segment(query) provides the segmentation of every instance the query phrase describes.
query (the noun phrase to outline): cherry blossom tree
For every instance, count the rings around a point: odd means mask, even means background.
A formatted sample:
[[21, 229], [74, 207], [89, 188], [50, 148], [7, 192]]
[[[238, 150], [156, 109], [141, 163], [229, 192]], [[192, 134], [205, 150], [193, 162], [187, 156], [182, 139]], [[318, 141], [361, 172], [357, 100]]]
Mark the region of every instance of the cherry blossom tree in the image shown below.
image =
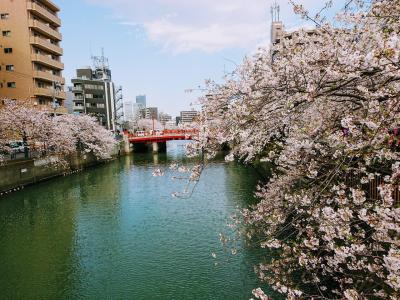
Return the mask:
[[[237, 221], [238, 229], [251, 241], [265, 251], [265, 258], [258, 266], [259, 278], [290, 299], [301, 298], [324, 299], [400, 299], [400, 210], [398, 200], [400, 178], [399, 141], [400, 113], [400, 0], [381, 0], [348, 2], [345, 10], [336, 15], [339, 28], [323, 21], [320, 15], [311, 18], [303, 6], [293, 3], [296, 12], [306, 18], [314, 20], [318, 27], [312, 31], [300, 30], [284, 38], [270, 49], [260, 49], [256, 55], [245, 59], [237, 71], [222, 84], [207, 81], [208, 93], [200, 100], [203, 108], [199, 140], [191, 145], [189, 154], [194, 155], [201, 151], [210, 158], [224, 145], [229, 145], [232, 150], [227, 159], [251, 163], [257, 160], [269, 162], [274, 173], [268, 182], [260, 184], [256, 194], [260, 200], [259, 204], [242, 212], [242, 219]], [[263, 291], [259, 289], [254, 291], [255, 298], [268, 299]]]
[[9, 100], [5, 100], [5, 106], [0, 109], [0, 143], [4, 151], [6, 149], [5, 145], [11, 140], [23, 140], [28, 144], [31, 151], [37, 151], [48, 154], [52, 153], [65, 154], [69, 154], [75, 150], [75, 146], [73, 142], [67, 134], [62, 128], [56, 126], [54, 119], [50, 117], [47, 113], [38, 110], [31, 106], [29, 102], [18, 102]]
[[31, 152], [38, 152], [38, 156], [47, 156], [56, 155], [62, 158], [76, 151], [79, 144], [85, 152], [91, 152], [97, 157], [101, 159], [109, 158], [113, 151], [116, 143], [111, 132], [107, 130], [98, 124], [95, 119], [88, 116], [81, 116], [67, 115], [54, 117], [47, 113], [38, 110], [28, 102], [5, 100], [4, 106], [0, 108], [0, 152], [5, 153], [8, 151], [7, 144], [12, 140], [24, 140], [27, 144]]
[[154, 129], [155, 130], [162, 130], [163, 127], [161, 123], [157, 120], [147, 119], [143, 119], [143, 118], [138, 120], [138, 124], [137, 127], [142, 130], [149, 131]]
[[110, 158], [115, 148], [116, 144], [113, 134], [98, 123], [95, 118], [87, 115], [62, 115], [55, 118], [56, 127], [61, 128], [66, 131], [71, 140], [73, 140], [80, 150], [82, 150], [88, 153], [93, 153], [98, 159], [106, 159]]

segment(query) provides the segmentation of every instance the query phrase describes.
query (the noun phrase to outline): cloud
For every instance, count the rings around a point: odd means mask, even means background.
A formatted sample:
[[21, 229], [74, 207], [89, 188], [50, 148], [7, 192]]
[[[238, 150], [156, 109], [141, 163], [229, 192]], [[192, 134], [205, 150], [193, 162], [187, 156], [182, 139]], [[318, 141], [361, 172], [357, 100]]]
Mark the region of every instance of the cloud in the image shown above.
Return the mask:
[[240, 47], [245, 48], [256, 43], [265, 36], [266, 27], [262, 26], [258, 26], [254, 24], [245, 26], [241, 24], [226, 24], [214, 23], [209, 25], [199, 26], [183, 25], [177, 24], [167, 20], [157, 20], [157, 21], [146, 23], [145, 26], [150, 40], [163, 45], [164, 49], [171, 50], [176, 53], [189, 52], [189, 51], [198, 50], [210, 53], [218, 51], [227, 48], [231, 48]]
[[[176, 53], [188, 52], [198, 50], [210, 53], [229, 48], [240, 48], [251, 49], [269, 38], [269, 33], [270, 16], [269, 9], [272, 4], [273, 0], [112, 0], [85, 0], [96, 5], [102, 5], [110, 8], [115, 16], [121, 20], [121, 24], [142, 28], [151, 41], [161, 46], [164, 50]], [[290, 7], [285, 0], [281, 0], [281, 16], [294, 24], [293, 19], [299, 21], [298, 17], [294, 17]], [[308, 0], [304, 4], [315, 2]]]

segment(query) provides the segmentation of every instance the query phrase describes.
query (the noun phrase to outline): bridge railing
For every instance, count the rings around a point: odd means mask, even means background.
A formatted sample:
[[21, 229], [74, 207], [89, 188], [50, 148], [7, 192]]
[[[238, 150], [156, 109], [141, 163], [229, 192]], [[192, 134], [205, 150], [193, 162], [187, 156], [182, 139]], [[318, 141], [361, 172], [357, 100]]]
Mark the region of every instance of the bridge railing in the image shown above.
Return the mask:
[[198, 130], [196, 129], [191, 129], [189, 130], [166, 130], [155, 132], [156, 133], [147, 131], [138, 135], [138, 133], [134, 133], [134, 134], [126, 132], [124, 133], [128, 135], [128, 138], [137, 138], [161, 136], [183, 135], [194, 135], [198, 134]]

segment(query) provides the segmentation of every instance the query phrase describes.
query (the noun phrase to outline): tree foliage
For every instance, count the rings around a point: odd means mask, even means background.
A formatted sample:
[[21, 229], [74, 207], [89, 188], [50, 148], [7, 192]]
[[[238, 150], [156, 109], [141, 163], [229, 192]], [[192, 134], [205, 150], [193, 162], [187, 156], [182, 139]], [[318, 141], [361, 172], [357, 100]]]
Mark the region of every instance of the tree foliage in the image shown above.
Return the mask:
[[116, 144], [112, 133], [98, 124], [94, 118], [86, 115], [81, 116], [69, 115], [53, 116], [46, 112], [40, 111], [24, 102], [18, 101], [5, 100], [4, 106], [0, 108], [0, 152], [6, 153], [8, 151], [7, 144], [13, 140], [24, 140], [31, 151], [36, 151], [46, 156], [57, 155], [61, 157], [77, 151], [77, 149], [87, 152], [91, 152], [97, 157], [101, 159], [109, 158]]
[[[203, 107], [199, 140], [190, 147], [193, 151], [202, 150], [212, 157], [222, 144], [229, 144], [232, 150], [227, 159], [238, 159], [249, 164], [257, 159], [270, 162], [274, 167], [274, 174], [268, 182], [260, 185], [257, 192], [260, 202], [256, 207], [242, 211], [247, 235], [265, 251], [265, 258], [258, 266], [259, 277], [288, 298], [339, 299], [398, 299], [400, 295], [400, 209], [395, 200], [400, 185], [400, 169], [398, 135], [400, 124], [400, 0], [387, 0], [361, 1], [349, 1], [345, 10], [336, 16], [341, 28], [323, 22], [313, 31], [300, 30], [284, 39], [270, 49], [260, 49], [257, 54], [246, 59], [236, 72], [222, 84], [208, 81], [208, 93], [200, 100]], [[295, 5], [295, 11], [305, 17], [309, 16], [302, 6]], [[257, 298], [268, 298], [258, 288], [254, 293]], [[377, 184], [377, 196], [370, 188]]]

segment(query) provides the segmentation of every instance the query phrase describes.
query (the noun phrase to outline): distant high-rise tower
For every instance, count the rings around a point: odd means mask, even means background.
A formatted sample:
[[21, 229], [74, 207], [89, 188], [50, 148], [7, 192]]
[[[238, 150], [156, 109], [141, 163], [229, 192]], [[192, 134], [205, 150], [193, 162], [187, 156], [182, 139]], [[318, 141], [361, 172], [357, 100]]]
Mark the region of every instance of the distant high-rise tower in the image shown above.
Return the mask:
[[283, 23], [280, 19], [280, 6], [275, 2], [271, 8], [271, 15], [272, 19], [271, 30], [271, 43], [274, 44], [279, 43], [284, 33], [284, 28]]
[[140, 96], [136, 96], [136, 103], [141, 104], [145, 109], [146, 107], [146, 95], [138, 95]]

